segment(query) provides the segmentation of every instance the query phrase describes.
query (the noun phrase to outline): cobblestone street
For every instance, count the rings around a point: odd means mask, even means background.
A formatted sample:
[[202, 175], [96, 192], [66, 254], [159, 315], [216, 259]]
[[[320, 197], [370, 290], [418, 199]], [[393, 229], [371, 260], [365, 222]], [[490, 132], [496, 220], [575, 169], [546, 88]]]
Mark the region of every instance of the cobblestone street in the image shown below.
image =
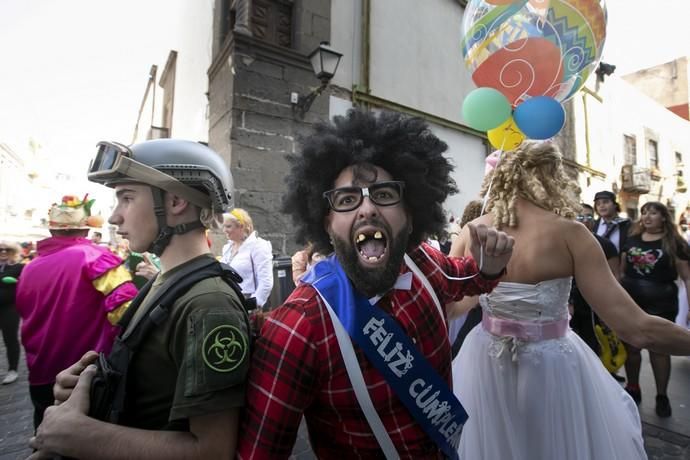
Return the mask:
[[[19, 365], [19, 377], [17, 381], [8, 385], [0, 385], [0, 460], [24, 459], [32, 452], [28, 447], [28, 441], [33, 432], [33, 411], [28, 388], [26, 364], [23, 351], [22, 352]], [[7, 360], [4, 342], [0, 341], [0, 378], [4, 378], [7, 368]]]
[[[671, 382], [669, 386], [669, 396], [673, 409], [673, 416], [669, 419], [659, 419], [654, 412], [654, 383], [646, 353], [643, 352], [644, 359], [642, 368], [641, 383], [643, 394], [643, 401], [640, 409], [643, 421], [643, 428], [646, 449], [650, 460], [690, 460], [690, 382], [690, 358], [674, 356]], [[20, 363], [20, 378], [13, 384], [0, 386], [0, 460], [25, 459], [31, 452], [27, 442], [32, 433], [32, 407], [28, 392], [27, 373], [23, 353]], [[291, 458], [298, 460], [310, 460], [315, 458], [310, 451], [306, 437], [306, 431], [303, 426]], [[0, 343], [0, 379], [4, 376], [7, 364], [4, 344]]]
[[640, 407], [640, 411], [643, 422], [643, 430], [645, 437], [645, 446], [650, 460], [690, 459], [690, 357], [672, 357], [672, 368], [668, 394], [673, 411], [672, 417], [665, 419], [657, 417], [655, 411], [655, 385], [647, 353], [643, 351], [643, 358], [640, 381], [643, 397]]

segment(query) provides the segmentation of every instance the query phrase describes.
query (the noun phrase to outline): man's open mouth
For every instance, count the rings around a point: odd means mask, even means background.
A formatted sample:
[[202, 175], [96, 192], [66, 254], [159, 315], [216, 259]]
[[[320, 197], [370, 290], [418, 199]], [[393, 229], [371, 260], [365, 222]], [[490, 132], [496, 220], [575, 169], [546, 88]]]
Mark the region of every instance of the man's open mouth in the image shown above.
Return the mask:
[[355, 244], [360, 257], [365, 263], [375, 264], [382, 261], [387, 254], [388, 244], [388, 239], [381, 230], [371, 229], [373, 230], [360, 230], [356, 232], [355, 239]]

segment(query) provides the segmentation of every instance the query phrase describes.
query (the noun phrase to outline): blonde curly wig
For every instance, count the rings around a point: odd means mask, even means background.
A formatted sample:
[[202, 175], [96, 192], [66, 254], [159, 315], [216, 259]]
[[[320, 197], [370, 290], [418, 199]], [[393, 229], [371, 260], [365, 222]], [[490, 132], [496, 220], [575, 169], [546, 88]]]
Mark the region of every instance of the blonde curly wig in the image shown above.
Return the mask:
[[485, 178], [481, 192], [482, 197], [489, 191], [486, 211], [494, 213], [494, 224], [499, 228], [517, 226], [516, 201], [518, 196], [544, 209], [566, 218], [574, 219], [580, 208], [578, 197], [580, 192], [578, 185], [565, 173], [561, 152], [554, 143], [548, 142], [525, 141], [514, 151], [504, 152], [496, 168]]

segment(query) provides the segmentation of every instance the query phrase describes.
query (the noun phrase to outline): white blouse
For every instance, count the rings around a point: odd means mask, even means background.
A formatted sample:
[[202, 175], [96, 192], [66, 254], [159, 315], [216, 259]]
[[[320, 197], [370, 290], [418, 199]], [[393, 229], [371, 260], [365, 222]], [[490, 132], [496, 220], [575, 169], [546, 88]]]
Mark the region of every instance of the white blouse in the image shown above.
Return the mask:
[[256, 298], [258, 306], [263, 306], [269, 298], [273, 285], [272, 254], [272, 246], [270, 242], [257, 236], [256, 232], [252, 232], [241, 244], [238, 248], [236, 254], [232, 256], [234, 243], [230, 241], [222, 248], [221, 262], [229, 264], [244, 280], [239, 284], [243, 294]]

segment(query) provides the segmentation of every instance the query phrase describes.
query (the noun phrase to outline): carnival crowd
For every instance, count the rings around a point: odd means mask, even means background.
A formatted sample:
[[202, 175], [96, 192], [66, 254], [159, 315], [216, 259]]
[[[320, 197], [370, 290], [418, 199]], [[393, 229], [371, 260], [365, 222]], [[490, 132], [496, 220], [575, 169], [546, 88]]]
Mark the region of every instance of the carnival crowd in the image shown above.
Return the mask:
[[[281, 305], [271, 305], [273, 245], [256, 230], [250, 213], [235, 206], [230, 173], [223, 159], [204, 144], [166, 138], [128, 146], [112, 142], [100, 142], [87, 178], [112, 188], [118, 202], [107, 222], [116, 228], [118, 244], [102, 242], [102, 223], [90, 213], [93, 200], [67, 195], [51, 206], [47, 221], [51, 237], [35, 242], [0, 241], [0, 323], [8, 357], [2, 384], [16, 384], [21, 342], [25, 350], [35, 429], [31, 458], [289, 458], [303, 418], [317, 458], [646, 459], [638, 407], [643, 398], [654, 398], [657, 416], [671, 417], [673, 404], [667, 395], [672, 355], [690, 355], [688, 218], [653, 200], [642, 205], [635, 220], [622, 216], [616, 193], [600, 190], [592, 203], [582, 203], [576, 183], [564, 172], [561, 152], [556, 143], [525, 141], [514, 150], [490, 155], [483, 185], [458, 222], [449, 223], [443, 204], [458, 187], [450, 177], [453, 167], [444, 155], [447, 147], [421, 119], [396, 114], [354, 111], [317, 126], [290, 157], [282, 208], [292, 219], [295, 244], [305, 245], [292, 256], [293, 291]], [[656, 388], [640, 388], [641, 353], [648, 349]], [[228, 242], [214, 255], [209, 235], [225, 236]], [[160, 161], [174, 153], [176, 165]], [[192, 178], [187, 172], [192, 167], [202, 172]]]

